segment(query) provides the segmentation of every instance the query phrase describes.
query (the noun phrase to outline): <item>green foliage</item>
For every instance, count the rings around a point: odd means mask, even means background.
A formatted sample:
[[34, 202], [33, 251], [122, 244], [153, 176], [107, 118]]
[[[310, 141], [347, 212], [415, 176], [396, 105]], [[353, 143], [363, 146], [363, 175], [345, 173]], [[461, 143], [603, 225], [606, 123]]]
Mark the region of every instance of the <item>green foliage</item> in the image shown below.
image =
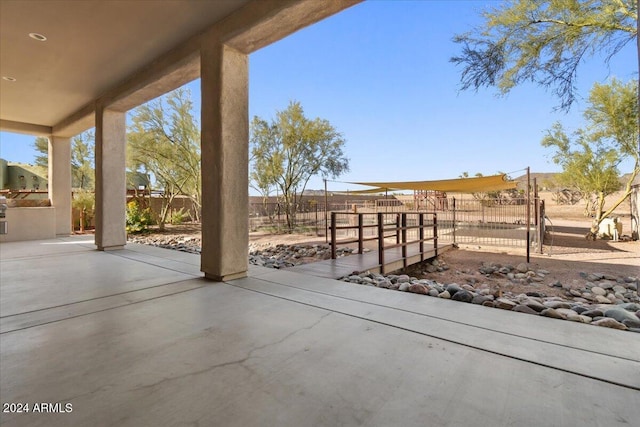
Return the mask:
[[80, 190], [73, 192], [72, 207], [80, 212], [80, 230], [83, 231], [88, 226], [95, 215], [95, 195], [94, 191]]
[[299, 102], [290, 102], [288, 109], [277, 112], [275, 120], [269, 122], [256, 116], [251, 123], [251, 166], [250, 177], [253, 187], [259, 190], [263, 195], [267, 195], [271, 189], [277, 188], [282, 196], [288, 229], [293, 230], [295, 226], [295, 214], [299, 196], [303, 193], [310, 178], [316, 175], [335, 178], [348, 170], [349, 162], [343, 152], [345, 141], [342, 135], [326, 120], [316, 118], [312, 120], [305, 117], [303, 109]]
[[556, 124], [552, 130], [543, 141], [543, 145], [549, 147], [555, 144], [558, 149], [553, 161], [562, 165], [563, 169], [562, 173], [558, 175], [558, 182], [564, 187], [574, 189], [580, 193], [582, 198], [585, 202], [585, 215], [589, 216], [594, 215], [600, 216], [602, 212], [594, 212], [598, 206], [592, 203], [592, 196], [600, 197], [604, 202], [604, 198], [620, 189], [619, 174], [617, 167], [619, 156], [617, 151], [608, 147], [598, 141], [591, 141], [584, 131], [576, 131], [576, 141], [571, 143], [559, 124]]
[[583, 114], [589, 125], [589, 131], [595, 139], [603, 141], [617, 149], [622, 157], [638, 158], [638, 80], [632, 80], [625, 83], [613, 78], [610, 83], [604, 84], [596, 83], [590, 91], [589, 100], [590, 107]]
[[[606, 217], [629, 196], [632, 182], [640, 171], [640, 154], [636, 146], [638, 139], [638, 90], [636, 80], [625, 84], [614, 79], [610, 84], [597, 84], [592, 88], [589, 98], [589, 106], [583, 114], [587, 124], [585, 128], [576, 130], [571, 138], [565, 131], [560, 123], [555, 123], [541, 143], [545, 147], [556, 149], [552, 160], [564, 169], [558, 178], [559, 182], [565, 186], [579, 191], [588, 204], [592, 197], [596, 197], [595, 208], [596, 222], [594, 226], [596, 230], [600, 221]], [[630, 157], [636, 162], [622, 197], [605, 213], [604, 206], [606, 197], [620, 189], [620, 174], [618, 167], [622, 161]]]
[[71, 145], [72, 182], [73, 188], [84, 190], [91, 190], [95, 189], [95, 169], [94, 165], [95, 139], [93, 131], [88, 131], [72, 138]]
[[34, 160], [34, 164], [43, 168], [48, 171], [48, 146], [49, 142], [48, 138], [44, 137], [37, 137], [34, 141], [32, 145], [37, 154]]
[[[72, 138], [71, 145], [72, 188], [84, 190], [93, 190], [95, 187], [95, 169], [94, 162], [95, 140], [93, 131], [87, 131]], [[48, 138], [42, 137], [37, 137], [33, 143], [33, 147], [38, 154], [35, 157], [35, 164], [42, 167], [48, 171], [48, 148], [49, 142]]]
[[137, 199], [134, 199], [127, 203], [126, 212], [126, 231], [129, 233], [134, 234], [146, 232], [149, 230], [149, 226], [153, 224], [151, 208], [143, 208]]
[[604, 55], [607, 61], [626, 45], [637, 37], [637, 0], [551, 0], [547, 1], [511, 0], [483, 12], [484, 24], [468, 33], [454, 36], [454, 41], [462, 46], [462, 54], [452, 58], [452, 62], [463, 67], [461, 81], [463, 90], [491, 86], [497, 87], [502, 94], [509, 92], [513, 87], [524, 82], [533, 82], [553, 91], [561, 100], [561, 108], [568, 109], [575, 99], [575, 82], [579, 65], [587, 56]]
[[72, 207], [76, 209], [88, 211], [93, 212], [95, 205], [95, 193], [90, 191], [82, 190], [73, 193]]
[[620, 186], [617, 166], [620, 160], [619, 152], [589, 134], [584, 130], [575, 131], [573, 142], [566, 134], [561, 124], [556, 123], [543, 140], [542, 145], [546, 147], [556, 147], [556, 152], [553, 158], [554, 163], [561, 165], [564, 170], [557, 177], [558, 181], [565, 187], [573, 188], [579, 191], [586, 197], [593, 193], [602, 191], [607, 195], [619, 190]]
[[188, 196], [199, 209], [201, 205], [201, 173], [200, 150], [200, 133], [198, 124], [193, 114], [193, 106], [189, 91], [181, 88], [174, 91], [161, 98], [143, 105], [135, 109], [131, 118], [132, 123], [128, 132], [127, 159], [129, 171], [135, 172], [150, 173], [155, 179], [156, 183], [163, 191], [163, 207], [158, 219], [161, 229], [167, 220], [173, 198], [178, 194]]
[[182, 207], [177, 211], [175, 211], [171, 213], [171, 224], [176, 225], [177, 225], [181, 224], [185, 222], [189, 216], [189, 212], [185, 211], [184, 207]]

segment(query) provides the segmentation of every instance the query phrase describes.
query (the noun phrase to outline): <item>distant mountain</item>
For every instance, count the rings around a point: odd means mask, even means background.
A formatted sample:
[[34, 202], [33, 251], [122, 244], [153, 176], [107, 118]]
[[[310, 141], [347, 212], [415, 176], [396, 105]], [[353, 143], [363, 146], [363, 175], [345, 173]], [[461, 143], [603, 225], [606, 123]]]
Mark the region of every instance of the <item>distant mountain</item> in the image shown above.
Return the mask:
[[[531, 183], [533, 184], [534, 178], [537, 179], [537, 183], [539, 188], [543, 189], [553, 189], [556, 185], [554, 184], [556, 176], [559, 174], [557, 173], [531, 173], [530, 176]], [[527, 176], [526, 174], [512, 179], [518, 183], [518, 188], [526, 188]]]
[[306, 189], [303, 193], [303, 195], [308, 196], [324, 196], [324, 190], [320, 190]]

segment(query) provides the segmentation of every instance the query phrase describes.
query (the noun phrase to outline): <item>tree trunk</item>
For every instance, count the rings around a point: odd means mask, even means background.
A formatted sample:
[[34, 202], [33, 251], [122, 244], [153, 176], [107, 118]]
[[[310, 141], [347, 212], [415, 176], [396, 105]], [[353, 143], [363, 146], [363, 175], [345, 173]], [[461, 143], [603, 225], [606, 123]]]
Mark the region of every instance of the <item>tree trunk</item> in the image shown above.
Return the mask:
[[593, 213], [593, 203], [592, 196], [591, 194], [583, 196], [586, 203], [585, 204], [584, 211], [583, 213], [585, 217], [591, 217]]
[[[596, 240], [598, 231], [600, 223], [606, 218], [610, 216], [616, 208], [626, 200], [631, 194], [631, 187], [633, 182], [640, 171], [640, 167], [638, 167], [638, 161], [636, 160], [635, 166], [630, 178], [625, 186], [624, 192], [622, 196], [605, 212], [600, 214], [596, 222], [595, 220], [589, 232], [586, 236], [587, 239], [591, 239]], [[600, 212], [602, 212], [604, 205], [604, 198], [600, 207]]]

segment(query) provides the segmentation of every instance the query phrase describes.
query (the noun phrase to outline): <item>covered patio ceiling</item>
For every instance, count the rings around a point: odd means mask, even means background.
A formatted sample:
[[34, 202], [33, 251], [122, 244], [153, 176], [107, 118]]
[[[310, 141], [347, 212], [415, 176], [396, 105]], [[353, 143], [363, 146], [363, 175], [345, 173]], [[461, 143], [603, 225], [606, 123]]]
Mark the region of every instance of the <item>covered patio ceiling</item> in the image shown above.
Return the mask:
[[93, 112], [97, 101], [108, 103], [114, 109], [125, 111], [199, 77], [198, 39], [217, 30], [226, 43], [244, 53], [249, 53], [355, 3], [360, 0], [330, 0], [321, 2], [313, 0], [231, 0], [197, 1], [149, 0], [140, 1], [66, 0], [1, 0], [0, 8], [0, 130], [38, 135], [54, 134], [72, 136], [93, 126]]

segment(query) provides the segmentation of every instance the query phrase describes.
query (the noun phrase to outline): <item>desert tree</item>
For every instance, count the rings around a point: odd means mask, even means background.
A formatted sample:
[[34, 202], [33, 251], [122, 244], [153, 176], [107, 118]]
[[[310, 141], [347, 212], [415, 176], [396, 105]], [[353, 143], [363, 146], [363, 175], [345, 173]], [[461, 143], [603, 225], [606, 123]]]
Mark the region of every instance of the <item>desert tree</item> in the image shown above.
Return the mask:
[[[72, 188], [83, 190], [93, 191], [95, 186], [95, 165], [94, 160], [95, 154], [95, 140], [93, 130], [89, 130], [77, 135], [71, 139], [71, 157], [72, 179]], [[34, 160], [35, 165], [48, 170], [48, 153], [49, 139], [45, 137], [37, 137], [33, 143], [33, 147], [36, 152]]]
[[[563, 183], [581, 192], [589, 204], [591, 197], [595, 198], [594, 209], [594, 221], [587, 237], [595, 238], [601, 221], [611, 215], [616, 208], [630, 196], [632, 182], [640, 171], [640, 154], [636, 147], [638, 139], [638, 125], [637, 82], [633, 81], [624, 84], [614, 78], [609, 84], [595, 84], [590, 92], [589, 105], [583, 114], [587, 125], [583, 128], [576, 130], [572, 136], [568, 135], [560, 123], [554, 124], [542, 141], [542, 146], [555, 149], [552, 160], [561, 166], [563, 170], [559, 178]], [[625, 159], [632, 159], [633, 167], [622, 194], [608, 209], [604, 208], [607, 197], [621, 188], [619, 166]]]
[[47, 170], [48, 170], [48, 146], [49, 142], [48, 138], [44, 137], [36, 137], [32, 145], [33, 149], [35, 150], [36, 154], [34, 158], [34, 164]]
[[95, 209], [95, 138], [93, 130], [89, 130], [73, 137], [71, 141], [71, 154], [72, 186], [74, 189], [72, 202], [72, 206], [79, 211], [80, 233], [84, 232], [85, 225], [91, 222]]
[[93, 131], [89, 130], [72, 138], [71, 145], [72, 186], [74, 189], [93, 191], [95, 187], [95, 139]]
[[[263, 208], [263, 214], [266, 213], [271, 223], [273, 223], [276, 210], [269, 208], [268, 203], [271, 192], [275, 189], [276, 178], [276, 174], [279, 170], [279, 163], [275, 161], [273, 162], [267, 157], [256, 158], [253, 154], [250, 157], [250, 163], [252, 167], [249, 173], [249, 181], [250, 187], [257, 191], [261, 195]], [[258, 149], [255, 153], [259, 153]]]
[[637, 39], [637, 0], [553, 0], [549, 1], [509, 0], [482, 13], [483, 23], [467, 33], [456, 35], [453, 40], [462, 46], [461, 54], [450, 59], [453, 63], [462, 66], [461, 83], [462, 90], [494, 86], [504, 95], [515, 86], [525, 82], [532, 82], [549, 89], [560, 98], [560, 108], [567, 110], [577, 97], [575, 84], [579, 66], [585, 58], [602, 55], [606, 63], [627, 44]]
[[184, 195], [190, 198], [196, 207], [196, 213], [201, 209], [200, 129], [193, 112], [193, 103], [190, 98], [190, 93], [187, 89], [179, 88], [162, 97], [140, 106], [133, 111], [127, 137], [127, 161], [129, 170], [135, 172], [150, 173], [155, 179], [157, 185], [162, 189], [163, 205], [157, 221], [162, 230], [166, 224], [173, 200], [178, 195]]
[[296, 211], [301, 197], [310, 178], [317, 175], [335, 178], [348, 171], [349, 161], [344, 154], [345, 139], [327, 120], [318, 118], [312, 119], [306, 118], [301, 103], [292, 101], [286, 109], [276, 113], [276, 117], [269, 122], [257, 116], [253, 118], [250, 128], [251, 134], [250, 139], [251, 163], [250, 178], [254, 187], [263, 188], [277, 188], [281, 195], [289, 232], [293, 231], [296, 225]]
[[[85, 226], [90, 222], [95, 210], [95, 165], [94, 161], [95, 155], [95, 140], [93, 131], [89, 130], [73, 137], [71, 140], [71, 172], [73, 195], [71, 203], [73, 208], [78, 211], [80, 217], [79, 222], [80, 232], [84, 232]], [[48, 152], [49, 140], [45, 137], [37, 137], [34, 141], [33, 146], [37, 154], [35, 158], [35, 164], [44, 168], [48, 172]]]

